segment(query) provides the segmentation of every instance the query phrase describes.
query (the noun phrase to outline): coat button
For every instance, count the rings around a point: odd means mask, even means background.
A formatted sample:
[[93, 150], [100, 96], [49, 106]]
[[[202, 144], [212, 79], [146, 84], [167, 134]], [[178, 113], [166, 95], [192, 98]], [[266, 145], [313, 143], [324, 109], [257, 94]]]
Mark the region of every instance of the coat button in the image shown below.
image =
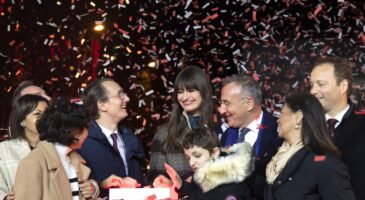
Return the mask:
[[278, 184], [281, 184], [282, 182], [283, 181], [278, 181]]
[[291, 181], [292, 179], [292, 177], [289, 177], [288, 180]]

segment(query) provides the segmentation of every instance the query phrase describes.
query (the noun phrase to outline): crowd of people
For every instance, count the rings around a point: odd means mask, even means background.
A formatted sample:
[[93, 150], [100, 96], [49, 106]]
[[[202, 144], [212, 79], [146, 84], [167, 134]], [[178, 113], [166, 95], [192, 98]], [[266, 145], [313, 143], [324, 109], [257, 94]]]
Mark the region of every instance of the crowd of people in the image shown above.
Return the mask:
[[177, 76], [174, 85], [172, 107], [168, 122], [160, 126], [154, 136], [148, 173], [144, 175], [143, 170], [146, 155], [141, 143], [132, 130], [119, 123], [128, 116], [127, 106], [130, 99], [121, 86], [113, 79], [104, 78], [95, 80], [87, 86], [81, 97], [82, 101], [77, 101], [62, 97], [49, 98], [43, 89], [29, 82], [22, 83], [14, 94], [11, 115], [9, 122], [10, 139], [0, 143], [0, 199], [8, 200], [19, 199], [88, 199], [107, 198], [109, 188], [169, 187], [182, 199], [222, 199], [263, 200], [308, 199], [339, 200], [365, 199], [362, 182], [365, 178], [365, 155], [365, 116], [356, 113], [350, 99], [353, 80], [350, 62], [341, 57], [319, 59], [314, 65], [310, 75], [310, 91], [291, 94], [286, 97], [278, 120], [262, 106], [263, 87], [252, 76], [237, 74], [227, 77], [222, 81], [218, 112], [225, 120], [221, 123], [214, 123], [213, 117], [214, 109], [211, 82], [203, 69], [194, 65], [184, 67]]

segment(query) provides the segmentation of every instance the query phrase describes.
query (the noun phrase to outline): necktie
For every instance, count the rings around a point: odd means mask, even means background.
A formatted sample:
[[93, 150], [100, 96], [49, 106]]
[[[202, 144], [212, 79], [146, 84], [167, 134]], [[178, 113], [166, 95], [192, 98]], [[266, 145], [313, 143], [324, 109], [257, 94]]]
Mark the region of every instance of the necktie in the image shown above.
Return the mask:
[[327, 120], [329, 134], [331, 138], [332, 137], [334, 136], [335, 125], [338, 121], [336, 119], [332, 118]]
[[117, 139], [117, 134], [116, 133], [112, 133], [111, 135], [113, 142], [113, 147], [115, 150], [115, 151], [119, 153]]
[[249, 131], [250, 133], [250, 129], [248, 128], [242, 128], [239, 135], [237, 142], [237, 143], [244, 142], [245, 138], [245, 136]]

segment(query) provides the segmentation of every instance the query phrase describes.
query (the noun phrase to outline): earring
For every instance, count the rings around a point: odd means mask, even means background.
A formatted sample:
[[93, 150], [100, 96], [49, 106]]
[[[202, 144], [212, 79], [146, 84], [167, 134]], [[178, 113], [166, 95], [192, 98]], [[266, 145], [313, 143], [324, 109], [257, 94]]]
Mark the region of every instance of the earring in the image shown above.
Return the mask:
[[295, 129], [299, 129], [299, 125], [297, 123], [295, 126]]
[[25, 122], [23, 120], [20, 124], [20, 126], [25, 127]]

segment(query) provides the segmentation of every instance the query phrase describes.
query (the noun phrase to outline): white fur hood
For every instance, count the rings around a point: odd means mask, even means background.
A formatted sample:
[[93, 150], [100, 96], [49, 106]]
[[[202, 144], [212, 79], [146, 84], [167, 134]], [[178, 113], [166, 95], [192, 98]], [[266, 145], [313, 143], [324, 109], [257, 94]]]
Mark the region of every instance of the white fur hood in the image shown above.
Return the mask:
[[217, 159], [210, 161], [205, 164], [195, 172], [194, 177], [195, 182], [202, 187], [203, 192], [207, 192], [211, 190], [220, 185], [230, 183], [237, 183], [241, 182], [247, 178], [252, 172], [254, 168], [254, 161], [252, 153], [252, 147], [247, 143], [240, 143], [235, 145], [229, 148], [233, 153], [229, 154], [224, 157], [220, 157]]

